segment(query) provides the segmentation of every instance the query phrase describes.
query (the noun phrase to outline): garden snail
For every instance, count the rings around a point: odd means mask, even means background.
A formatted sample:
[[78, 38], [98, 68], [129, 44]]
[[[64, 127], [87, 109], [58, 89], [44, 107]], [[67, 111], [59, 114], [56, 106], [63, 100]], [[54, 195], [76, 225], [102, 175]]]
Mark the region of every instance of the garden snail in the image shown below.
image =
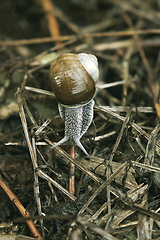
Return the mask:
[[93, 117], [93, 110], [94, 102], [93, 98], [96, 90], [96, 83], [98, 79], [99, 75], [98, 64], [97, 59], [94, 55], [83, 53], [78, 54], [64, 54], [60, 56], [55, 60], [51, 66], [49, 74], [50, 81], [52, 89], [56, 96], [58, 103], [59, 112], [61, 117], [64, 121], [65, 125], [65, 137], [52, 147], [53, 148], [65, 142], [69, 142], [70, 145], [74, 145], [79, 146], [86, 155], [89, 155], [81, 143], [80, 140], [89, 127], [92, 121]]

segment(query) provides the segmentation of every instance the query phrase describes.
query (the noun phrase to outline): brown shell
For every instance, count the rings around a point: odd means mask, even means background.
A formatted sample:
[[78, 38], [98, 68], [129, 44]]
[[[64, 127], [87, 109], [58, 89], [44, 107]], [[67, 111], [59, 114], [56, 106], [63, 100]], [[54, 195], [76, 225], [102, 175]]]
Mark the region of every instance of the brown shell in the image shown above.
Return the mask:
[[95, 83], [93, 79], [85, 69], [78, 59], [76, 54], [63, 54], [56, 59], [51, 66], [50, 70], [49, 75], [51, 86], [59, 102], [64, 105], [68, 105], [72, 106], [82, 104], [88, 103], [93, 97], [95, 93]]

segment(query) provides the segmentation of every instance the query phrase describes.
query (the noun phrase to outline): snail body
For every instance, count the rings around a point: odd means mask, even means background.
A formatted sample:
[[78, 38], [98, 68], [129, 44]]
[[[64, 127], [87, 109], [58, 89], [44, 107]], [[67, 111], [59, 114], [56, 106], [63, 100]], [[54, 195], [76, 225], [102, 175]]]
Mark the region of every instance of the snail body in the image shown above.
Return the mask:
[[96, 83], [99, 75], [97, 58], [94, 55], [82, 53], [80, 54], [64, 54], [59, 57], [55, 60], [51, 66], [49, 75], [52, 88], [57, 98], [59, 111], [61, 117], [64, 121], [65, 125], [65, 137], [52, 147], [53, 148], [67, 141], [71, 145], [75, 145], [79, 146], [86, 155], [89, 155], [81, 143], [80, 140], [89, 127], [92, 121], [93, 117], [93, 110], [94, 102], [93, 98], [96, 90]]

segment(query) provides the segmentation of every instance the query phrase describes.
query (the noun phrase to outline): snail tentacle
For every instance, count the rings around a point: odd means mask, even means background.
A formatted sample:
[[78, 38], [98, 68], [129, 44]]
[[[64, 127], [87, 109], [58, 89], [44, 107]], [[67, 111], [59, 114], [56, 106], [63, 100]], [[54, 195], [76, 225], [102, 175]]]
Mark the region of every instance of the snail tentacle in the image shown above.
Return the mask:
[[66, 136], [54, 145], [50, 148], [52, 149], [66, 142], [68, 142], [68, 138]]
[[85, 154], [85, 155], [89, 156], [88, 152], [86, 151], [79, 139], [75, 139], [76, 146], [78, 146]]

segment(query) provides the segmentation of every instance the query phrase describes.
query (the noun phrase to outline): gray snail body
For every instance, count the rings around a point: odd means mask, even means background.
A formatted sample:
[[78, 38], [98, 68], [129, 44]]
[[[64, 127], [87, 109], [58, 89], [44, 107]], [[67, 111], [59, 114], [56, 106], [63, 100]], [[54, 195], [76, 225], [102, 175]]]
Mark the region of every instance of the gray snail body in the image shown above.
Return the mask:
[[99, 76], [98, 65], [97, 59], [94, 55], [83, 53], [78, 54], [64, 54], [59, 57], [55, 60], [51, 66], [49, 75], [52, 88], [57, 98], [58, 102], [58, 107], [61, 118], [64, 120], [65, 126], [65, 134], [64, 138], [54, 145], [51, 149], [67, 141], [71, 145], [75, 145], [80, 147], [83, 152], [87, 155], [89, 155], [83, 146], [80, 141], [81, 137], [85, 134], [91, 123], [93, 118], [93, 112], [94, 102], [93, 98], [95, 93], [96, 87], [96, 83]]

